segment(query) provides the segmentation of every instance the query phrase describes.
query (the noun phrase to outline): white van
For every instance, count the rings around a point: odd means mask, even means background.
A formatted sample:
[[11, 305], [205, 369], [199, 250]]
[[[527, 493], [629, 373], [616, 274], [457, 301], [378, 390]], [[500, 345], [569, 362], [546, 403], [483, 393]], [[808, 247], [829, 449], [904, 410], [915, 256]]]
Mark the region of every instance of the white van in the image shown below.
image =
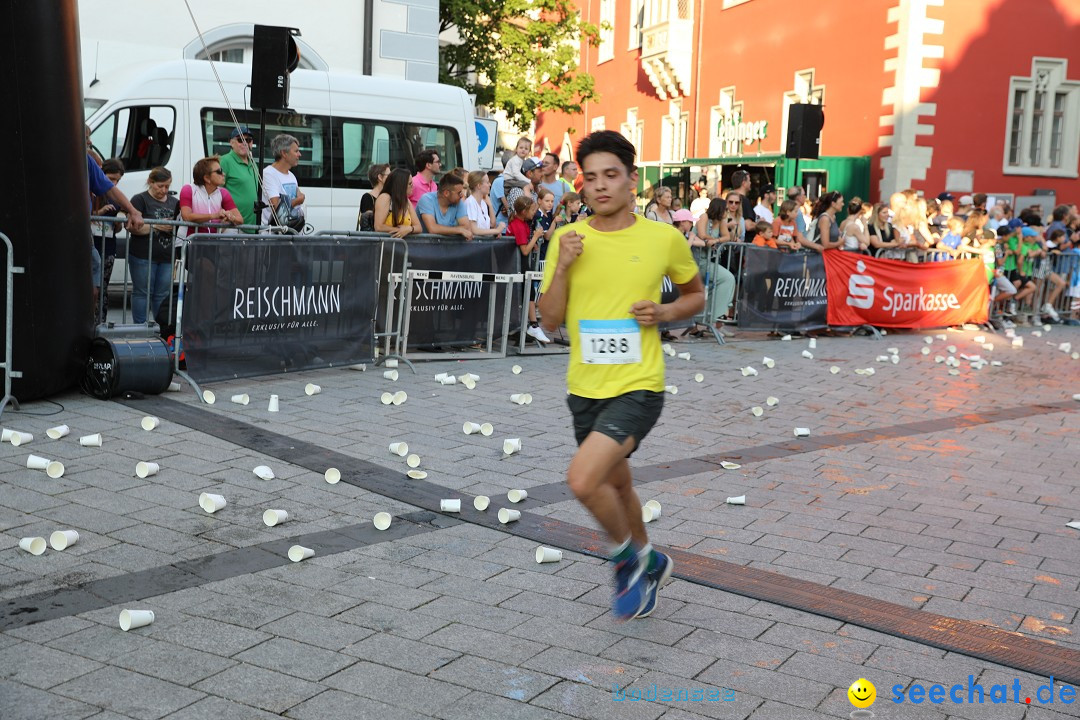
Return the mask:
[[[290, 112], [266, 112], [265, 136], [260, 137], [260, 112], [248, 108], [251, 66], [234, 63], [214, 64], [239, 123], [248, 126], [256, 138], [255, 157], [265, 152], [259, 168], [273, 161], [269, 154], [269, 139], [283, 132], [298, 137], [303, 158], [294, 172], [306, 197], [306, 217], [315, 229], [355, 230], [360, 198], [371, 187], [367, 175], [370, 165], [385, 163], [415, 172], [414, 158], [423, 149], [438, 151], [445, 171], [458, 166], [477, 169], [478, 152], [473, 103], [463, 89], [447, 85], [299, 69], [291, 73]], [[192, 166], [202, 157], [230, 152], [229, 137], [234, 125], [209, 61], [184, 60], [149, 66], [112, 97], [86, 101], [100, 106], [88, 117], [92, 143], [104, 158], [121, 158], [127, 171], [119, 186], [130, 197], [145, 190], [149, 169], [162, 164], [172, 172], [174, 192], [191, 181]]]

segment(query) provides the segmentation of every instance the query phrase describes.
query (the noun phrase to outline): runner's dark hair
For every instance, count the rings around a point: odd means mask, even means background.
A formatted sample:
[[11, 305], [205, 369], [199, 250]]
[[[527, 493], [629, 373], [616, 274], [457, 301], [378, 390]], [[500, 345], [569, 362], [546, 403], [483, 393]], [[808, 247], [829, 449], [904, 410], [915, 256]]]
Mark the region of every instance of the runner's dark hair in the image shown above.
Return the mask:
[[586, 158], [591, 154], [605, 152], [616, 155], [622, 163], [629, 174], [636, 170], [635, 159], [635, 148], [624, 136], [617, 132], [610, 130], [592, 132], [580, 142], [577, 149], [577, 160], [579, 167], [584, 168]]

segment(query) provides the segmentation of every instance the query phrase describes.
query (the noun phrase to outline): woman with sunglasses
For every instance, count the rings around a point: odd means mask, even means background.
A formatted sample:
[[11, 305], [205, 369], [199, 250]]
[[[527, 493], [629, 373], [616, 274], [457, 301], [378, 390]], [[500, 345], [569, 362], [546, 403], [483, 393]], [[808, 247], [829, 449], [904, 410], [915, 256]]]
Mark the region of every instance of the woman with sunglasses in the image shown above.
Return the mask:
[[[243, 223], [243, 218], [228, 190], [224, 189], [225, 176], [222, 170], [219, 157], [215, 155], [198, 160], [193, 169], [193, 183], [184, 186], [181, 191], [179, 201], [181, 219], [186, 222], [197, 223], [229, 224], [238, 225]], [[212, 226], [207, 228], [181, 228], [180, 236], [185, 237], [196, 232], [214, 233], [219, 231], [217, 227]]]

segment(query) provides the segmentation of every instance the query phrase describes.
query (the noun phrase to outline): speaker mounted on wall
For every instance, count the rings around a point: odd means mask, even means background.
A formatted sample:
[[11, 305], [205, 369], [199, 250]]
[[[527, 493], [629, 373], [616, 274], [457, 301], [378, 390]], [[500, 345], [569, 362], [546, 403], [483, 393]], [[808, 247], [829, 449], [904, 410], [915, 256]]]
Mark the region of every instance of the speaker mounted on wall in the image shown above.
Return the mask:
[[820, 157], [820, 134], [824, 124], [824, 114], [822, 106], [813, 104], [791, 104], [788, 110], [788, 135], [785, 156], [789, 158], [816, 159]]
[[271, 110], [283, 110], [289, 108], [289, 74], [298, 67], [300, 59], [299, 49], [294, 36], [300, 36], [300, 31], [295, 28], [274, 26], [254, 25], [251, 85], [251, 105], [252, 109]]

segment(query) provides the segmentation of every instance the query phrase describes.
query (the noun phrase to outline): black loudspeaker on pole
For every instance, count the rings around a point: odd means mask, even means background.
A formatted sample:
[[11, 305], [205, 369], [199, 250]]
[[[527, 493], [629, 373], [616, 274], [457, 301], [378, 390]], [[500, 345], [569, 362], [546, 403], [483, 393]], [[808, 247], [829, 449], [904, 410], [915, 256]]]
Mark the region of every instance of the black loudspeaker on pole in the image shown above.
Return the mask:
[[[0, 0], [0, 86], [6, 89], [0, 120], [0, 136], [5, 139], [4, 181], [0, 204], [0, 230], [13, 241], [15, 265], [26, 269], [12, 280], [14, 303], [12, 330], [13, 367], [24, 376], [13, 381], [13, 395], [23, 401], [52, 395], [71, 387], [84, 372], [92, 326], [90, 211], [83, 124], [77, 0]], [[0, 303], [6, 302], [8, 279], [0, 262]], [[5, 337], [4, 313], [0, 311], [0, 338]]]
[[811, 104], [791, 104], [788, 110], [788, 130], [787, 145], [785, 154], [786, 158], [807, 159], [817, 159], [820, 155], [820, 134], [824, 124], [824, 114], [822, 106]]
[[252, 109], [271, 110], [282, 110], [288, 108], [289, 98], [289, 75], [299, 64], [300, 58], [299, 49], [294, 37], [300, 35], [300, 31], [295, 28], [254, 25], [253, 52], [250, 101]]

